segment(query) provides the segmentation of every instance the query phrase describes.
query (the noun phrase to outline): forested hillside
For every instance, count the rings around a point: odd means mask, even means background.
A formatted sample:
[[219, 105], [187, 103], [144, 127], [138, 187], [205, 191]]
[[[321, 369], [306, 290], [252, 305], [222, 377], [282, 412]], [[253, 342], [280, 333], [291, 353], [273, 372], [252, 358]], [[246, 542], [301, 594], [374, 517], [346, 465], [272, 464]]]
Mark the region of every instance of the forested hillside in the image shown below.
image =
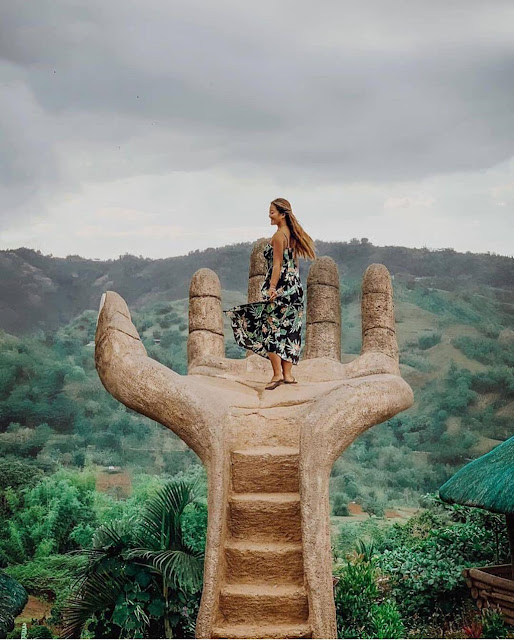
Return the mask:
[[[188, 293], [190, 277], [200, 267], [211, 266], [221, 278], [223, 308], [245, 302], [250, 245], [237, 245], [162, 261], [125, 256], [103, 263], [72, 256], [60, 260], [25, 249], [1, 253], [0, 423], [0, 567], [28, 591], [29, 601], [12, 634], [19, 638], [21, 621], [39, 620], [58, 634], [74, 591], [70, 584], [87, 570], [83, 555], [99, 544], [117, 574], [126, 576], [126, 586], [114, 609], [103, 600], [85, 626], [97, 637], [134, 633], [133, 600], [144, 608], [154, 637], [163, 637], [162, 615], [165, 605], [157, 580], [123, 558], [132, 544], [133, 523], [163, 487], [197, 479], [201, 502], [180, 516], [187, 553], [202, 553], [207, 518], [205, 473], [195, 455], [166, 428], [122, 406], [105, 391], [94, 368], [94, 337], [101, 292], [112, 288], [125, 298], [148, 354], [181, 374], [187, 373]], [[331, 255], [339, 265], [344, 362], [356, 357], [361, 348], [360, 281], [367, 264], [382, 261], [392, 272], [402, 374], [415, 391], [415, 402], [411, 409], [366, 432], [334, 463], [330, 489], [335, 572], [341, 579], [336, 598], [339, 626], [347, 636], [377, 627], [385, 637], [418, 637], [440, 637], [449, 620], [456, 630], [470, 620], [469, 597], [461, 576], [462, 567], [507, 560], [507, 546], [503, 523], [474, 512], [439, 513], [439, 507], [417, 510], [457, 468], [511, 436], [514, 413], [514, 324], [513, 259], [503, 257], [370, 246], [365, 240], [346, 243], [318, 243], [318, 255]], [[200, 595], [198, 584], [172, 596], [173, 634], [192, 638]], [[410, 570], [437, 576], [437, 586], [422, 593], [410, 581]], [[245, 352], [235, 345], [231, 329], [225, 317], [226, 356], [241, 359]], [[376, 564], [392, 586], [395, 600], [382, 603]], [[90, 575], [91, 584], [102, 594], [108, 587]], [[29, 630], [34, 634], [51, 634], [45, 625]], [[309, 264], [301, 261], [301, 276], [305, 284]], [[366, 617], [359, 619], [363, 591]], [[356, 564], [344, 564], [358, 549]], [[96, 603], [94, 589], [84, 601]], [[84, 604], [84, 619], [92, 612]]]
[[[114, 260], [102, 261], [71, 255], [64, 258], [57, 258], [26, 248], [4, 251], [0, 251], [0, 328], [16, 335], [28, 334], [35, 329], [58, 329], [87, 309], [97, 310], [102, 291], [112, 288], [125, 298], [131, 309], [141, 309], [153, 302], [174, 300], [187, 297], [191, 277], [198, 268], [205, 267], [213, 269], [218, 275], [225, 291], [246, 292], [250, 252], [254, 243], [241, 243], [203, 251], [192, 251], [188, 255], [155, 260], [125, 254]], [[430, 279], [431, 286], [450, 291], [458, 290], [463, 286], [470, 286], [473, 290], [481, 285], [495, 288], [495, 297], [501, 302], [514, 303], [514, 259], [492, 254], [459, 253], [451, 249], [435, 250], [388, 246], [376, 247], [363, 238], [344, 242], [332, 242], [316, 241], [317, 256], [328, 255], [337, 263], [342, 282], [360, 277], [367, 266], [374, 262], [385, 264], [391, 273], [406, 279], [423, 278]], [[310, 262], [300, 259], [301, 280], [305, 283]]]
[[[415, 504], [420, 493], [434, 490], [465, 462], [512, 435], [511, 421], [514, 414], [514, 306], [508, 277], [514, 260], [502, 257], [373, 247], [367, 242], [325, 244], [321, 253], [337, 257], [341, 275], [342, 335], [344, 357], [347, 361], [360, 352], [360, 277], [367, 264], [378, 261], [389, 262], [395, 294], [397, 330], [403, 375], [415, 390], [415, 405], [408, 411], [369, 431], [340, 458], [333, 470], [332, 493], [339, 505], [353, 500], [378, 513], [391, 504]], [[168, 430], [118, 404], [103, 388], [94, 369], [94, 336], [99, 298], [105, 288], [117, 290], [128, 301], [134, 321], [149, 355], [183, 375], [187, 372], [186, 347], [188, 324], [188, 298], [173, 298], [172, 292], [187, 293], [189, 278], [196, 269], [209, 264], [231, 288], [223, 287], [223, 308], [245, 301], [249, 246], [240, 245], [162, 261], [147, 261], [129, 256], [101, 265], [73, 258], [62, 260], [39, 256], [38, 267], [61, 285], [52, 295], [68, 300], [67, 312], [60, 314], [40, 302], [41, 321], [47, 325], [62, 320], [57, 329], [39, 329], [18, 337], [7, 331], [1, 334], [0, 375], [0, 453], [26, 459], [48, 471], [60, 464], [80, 467], [89, 462], [157, 473], [184, 470], [196, 459]], [[244, 357], [244, 352], [236, 346], [226, 318], [225, 331], [228, 357]], [[75, 305], [86, 306], [67, 323], [63, 319]], [[35, 260], [38, 254], [24, 250], [20, 253]], [[71, 283], [62, 274], [80, 274]], [[95, 300], [94, 309], [87, 309], [88, 301]]]

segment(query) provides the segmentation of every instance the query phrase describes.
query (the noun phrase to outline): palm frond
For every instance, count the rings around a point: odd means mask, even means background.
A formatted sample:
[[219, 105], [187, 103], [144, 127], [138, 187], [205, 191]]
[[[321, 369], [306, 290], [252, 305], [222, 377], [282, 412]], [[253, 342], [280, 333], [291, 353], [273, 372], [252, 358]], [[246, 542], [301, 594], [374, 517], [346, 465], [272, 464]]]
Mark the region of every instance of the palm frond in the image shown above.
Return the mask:
[[97, 549], [104, 548], [116, 547], [120, 548], [126, 546], [131, 537], [133, 529], [133, 521], [131, 521], [116, 519], [104, 524], [103, 524], [96, 530], [92, 540], [92, 548]]
[[[153, 496], [146, 503], [139, 519], [140, 527], [135, 534], [141, 546], [150, 546], [157, 550], [173, 546], [182, 546], [182, 535], [180, 519], [184, 510], [189, 504], [194, 503], [197, 499], [196, 495], [198, 483], [181, 480], [174, 480], [167, 483]], [[144, 543], [140, 538], [144, 534]]]
[[161, 576], [170, 587], [194, 592], [202, 587], [204, 554], [191, 549], [182, 540], [181, 517], [187, 505], [196, 503], [198, 482], [182, 481], [169, 481], [144, 505], [142, 513], [128, 521], [115, 520], [98, 528], [94, 536], [91, 547], [80, 551], [90, 560], [73, 585], [74, 595], [69, 598], [63, 610], [65, 624], [61, 638], [79, 637], [83, 626], [93, 614], [105, 611], [114, 606], [125, 585], [134, 579], [126, 577], [123, 568], [135, 564], [146, 567], [156, 574]]
[[100, 574], [93, 573], [88, 575], [74, 595], [69, 597], [62, 609], [62, 614], [64, 625], [60, 638], [79, 638], [85, 623], [91, 616], [99, 611], [103, 611], [110, 606], [115, 604], [119, 594], [123, 591], [125, 583], [124, 579], [113, 574], [104, 573]]
[[138, 564], [153, 569], [158, 573], [162, 575], [166, 583], [174, 588], [194, 592], [198, 591], [202, 587], [204, 560], [204, 554], [187, 550], [166, 550], [156, 551], [144, 549], [133, 549], [126, 555], [138, 560]]
[[123, 564], [123, 552], [132, 545], [133, 532], [131, 529], [134, 523], [118, 520], [114, 520], [109, 523], [101, 525], [94, 534], [91, 547], [78, 550], [75, 551], [88, 559], [88, 563], [79, 574], [73, 588], [79, 588], [80, 583], [84, 581], [91, 573], [108, 573], [113, 570], [112, 562], [118, 559], [120, 564]]
[[368, 542], [364, 540], [360, 539], [356, 543], [355, 547], [357, 554], [361, 555], [365, 562], [370, 562], [373, 560], [373, 556], [375, 549], [372, 541]]

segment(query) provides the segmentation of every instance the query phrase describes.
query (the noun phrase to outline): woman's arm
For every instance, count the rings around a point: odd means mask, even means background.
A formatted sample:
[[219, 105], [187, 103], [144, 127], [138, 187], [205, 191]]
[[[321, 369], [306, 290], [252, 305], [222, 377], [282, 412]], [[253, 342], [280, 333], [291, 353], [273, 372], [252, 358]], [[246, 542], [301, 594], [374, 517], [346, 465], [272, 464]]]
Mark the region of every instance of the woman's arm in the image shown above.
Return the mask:
[[271, 243], [273, 250], [273, 263], [272, 272], [270, 278], [270, 287], [276, 287], [279, 279], [283, 258], [284, 247], [285, 243], [285, 239], [280, 237], [277, 232], [271, 239]]

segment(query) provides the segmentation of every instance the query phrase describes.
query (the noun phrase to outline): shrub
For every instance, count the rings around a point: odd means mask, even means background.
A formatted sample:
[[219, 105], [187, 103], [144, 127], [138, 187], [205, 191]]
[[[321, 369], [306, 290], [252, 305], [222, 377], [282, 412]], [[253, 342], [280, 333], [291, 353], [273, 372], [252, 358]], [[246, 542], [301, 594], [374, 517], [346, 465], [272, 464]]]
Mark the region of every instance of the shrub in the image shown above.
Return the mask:
[[11, 487], [16, 490], [21, 488], [30, 486], [38, 482], [44, 473], [32, 462], [18, 460], [13, 457], [9, 458], [0, 459], [0, 490], [6, 489], [7, 487]]
[[339, 637], [351, 638], [368, 637], [372, 629], [371, 608], [379, 594], [376, 578], [377, 572], [375, 566], [370, 563], [347, 561], [344, 565], [335, 571], [335, 575], [340, 577], [335, 589], [335, 601], [338, 632]]
[[454, 339], [452, 343], [468, 357], [476, 360], [485, 364], [496, 365], [506, 365], [510, 367], [514, 366], [514, 352], [494, 339], [481, 337], [482, 338], [475, 338], [468, 336], [460, 336]]
[[176, 344], [180, 344], [182, 339], [179, 333], [174, 328], [170, 330], [164, 331], [162, 335], [160, 344], [161, 348], [167, 349], [171, 347], [172, 345]]
[[67, 589], [74, 576], [84, 567], [86, 563], [84, 559], [80, 557], [72, 555], [48, 555], [17, 565], [10, 565], [4, 571], [21, 584], [26, 589], [31, 593], [36, 594], [47, 594], [50, 592], [57, 596], [63, 591]]
[[204, 552], [206, 543], [207, 520], [208, 514], [206, 503], [201, 502], [196, 505], [188, 505], [184, 510], [182, 517], [182, 529], [184, 542], [193, 550], [199, 552]]
[[431, 332], [433, 333], [422, 334], [418, 339], [418, 347], [422, 350], [426, 350], [432, 347], [441, 342], [441, 333], [437, 332]]
[[373, 604], [371, 614], [372, 620], [372, 624], [375, 629], [374, 638], [405, 638], [405, 627], [396, 603], [392, 600], [388, 599], [380, 604]]
[[481, 614], [483, 633], [483, 638], [505, 638], [507, 635], [507, 631], [504, 619], [500, 611], [497, 609], [490, 607], [486, 607], [482, 609]]
[[0, 453], [4, 456], [9, 454], [16, 455], [20, 457], [27, 457], [36, 458], [37, 454], [41, 451], [54, 431], [45, 423], [39, 425], [35, 428], [22, 427], [19, 423], [11, 423], [6, 432], [0, 434]]
[[418, 355], [411, 353], [402, 351], [400, 354], [400, 364], [404, 364], [412, 367], [422, 372], [428, 372], [433, 370], [433, 365], [422, 355]]
[[470, 432], [453, 434], [446, 433], [441, 436], [439, 447], [434, 453], [434, 457], [440, 462], [455, 465], [464, 463], [469, 457], [469, 452], [479, 441], [477, 434]]
[[47, 626], [43, 625], [33, 625], [28, 629], [27, 634], [27, 639], [34, 639], [39, 638], [44, 639], [48, 638], [52, 638], [55, 636], [52, 632]]
[[499, 337], [500, 332], [500, 328], [496, 325], [494, 323], [485, 321], [477, 327], [487, 338], [496, 339]]
[[[508, 546], [505, 532], [495, 527], [491, 515], [478, 509], [449, 506], [431, 498], [428, 503], [431, 508], [417, 514], [403, 525], [394, 524], [377, 547], [377, 565], [387, 577], [392, 596], [395, 600], [403, 617], [411, 621], [420, 617], [425, 619], [437, 613], [454, 615], [470, 597], [462, 575], [462, 569], [483, 564], [497, 564], [508, 559]], [[500, 541], [497, 547], [496, 538]]]
[[164, 329], [168, 329], [172, 324], [172, 321], [166, 316], [163, 317], [158, 320], [158, 322], [159, 326]]
[[335, 516], [350, 516], [348, 506], [349, 499], [347, 495], [343, 493], [337, 493], [333, 495], [332, 506], [332, 514]]
[[158, 306], [156, 309], [156, 315], [163, 315], [168, 313], [172, 311], [173, 307], [169, 304], [163, 304], [162, 306]]
[[473, 376], [469, 370], [465, 369], [459, 369], [453, 361], [449, 368], [445, 382], [446, 384], [443, 392], [441, 392], [438, 401], [439, 408], [447, 412], [451, 415], [460, 415], [475, 399], [477, 395], [471, 388]]
[[375, 490], [371, 489], [367, 495], [361, 498], [361, 505], [364, 511], [370, 515], [374, 515], [378, 517], [384, 517], [385, 513], [385, 501], [376, 494]]
[[350, 303], [355, 300], [359, 299], [361, 292], [361, 285], [360, 281], [354, 280], [344, 280], [340, 282], [340, 299], [341, 305], [346, 305]]
[[163, 454], [164, 465], [163, 469], [167, 473], [174, 476], [180, 472], [187, 471], [188, 468], [198, 462], [198, 459], [195, 453], [189, 449], [184, 449], [186, 450], [168, 451]]
[[474, 390], [482, 393], [493, 392], [497, 392], [510, 397], [514, 395], [514, 370], [504, 365], [490, 368], [486, 371], [477, 373], [472, 377], [471, 384]]
[[335, 600], [338, 637], [343, 638], [405, 638], [405, 628], [396, 604], [390, 599], [382, 600], [377, 581], [380, 574], [372, 561], [361, 560], [362, 554], [354, 560], [347, 560], [345, 564], [337, 569], [335, 573], [339, 578], [335, 591]]
[[361, 539], [370, 540], [375, 540], [376, 536], [380, 537], [380, 532], [383, 526], [376, 518], [369, 518], [369, 519], [358, 521], [348, 521], [340, 528], [334, 545], [337, 556], [341, 558], [347, 558], [355, 553], [356, 545]]

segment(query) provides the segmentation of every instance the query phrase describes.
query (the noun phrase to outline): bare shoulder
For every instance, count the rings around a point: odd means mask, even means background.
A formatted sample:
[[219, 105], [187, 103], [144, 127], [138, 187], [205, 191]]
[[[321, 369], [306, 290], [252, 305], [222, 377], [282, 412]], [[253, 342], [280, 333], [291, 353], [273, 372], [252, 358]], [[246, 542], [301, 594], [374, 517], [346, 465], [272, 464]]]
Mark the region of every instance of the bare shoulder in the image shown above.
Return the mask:
[[270, 241], [271, 244], [277, 246], [281, 247], [286, 245], [287, 241], [283, 233], [277, 230], [272, 237]]

